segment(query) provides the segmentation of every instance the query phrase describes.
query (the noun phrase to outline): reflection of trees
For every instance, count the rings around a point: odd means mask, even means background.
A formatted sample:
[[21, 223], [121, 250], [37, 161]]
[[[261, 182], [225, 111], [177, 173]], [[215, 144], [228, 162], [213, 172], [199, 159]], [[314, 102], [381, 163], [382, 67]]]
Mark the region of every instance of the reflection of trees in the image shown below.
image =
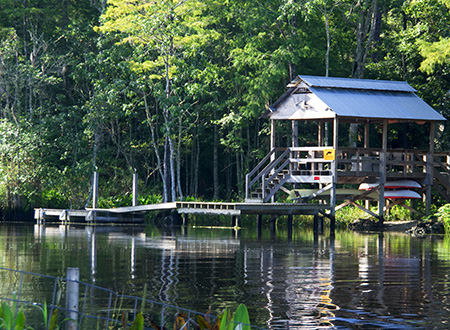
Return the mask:
[[[436, 271], [440, 271], [441, 267], [432, 267], [433, 260], [437, 260], [430, 251], [429, 242], [419, 241], [408, 236], [382, 233], [377, 235], [358, 235], [364, 239], [355, 245], [354, 255], [347, 255], [336, 262], [336, 273], [332, 298], [334, 302], [343, 308], [337, 314], [341, 322], [347, 320], [353, 324], [371, 324], [375, 327], [385, 327], [391, 324], [398, 324], [409, 325], [422, 319], [423, 315], [433, 315], [440, 312], [441, 308], [429, 309], [430, 301], [434, 300], [433, 295], [436, 295], [435, 282]], [[440, 316], [436, 319], [432, 319], [430, 325], [434, 322], [439, 323]], [[343, 254], [349, 253], [343, 250]]]
[[[314, 242], [312, 233], [305, 232], [297, 236], [290, 242], [284, 238], [277, 242], [278, 237], [273, 241], [237, 239], [227, 231], [215, 237], [210, 230], [201, 231], [197, 237], [180, 235], [166, 236], [137, 233], [99, 227], [90, 231], [85, 228], [39, 226], [27, 229], [0, 227], [0, 242], [2, 266], [56, 276], [65, 276], [66, 267], [79, 267], [84, 281], [95, 281], [96, 285], [142, 297], [143, 284], [148, 284], [147, 299], [161, 299], [173, 304], [206, 312], [211, 304], [215, 315], [225, 307], [235, 308], [240, 301], [246, 303], [254, 316], [251, 322], [263, 326], [268, 324], [275, 329], [284, 329], [289, 320], [291, 329], [326, 326], [329, 321], [338, 326], [348, 319], [357, 324], [372, 321], [384, 326], [396, 318], [408, 322], [426, 317], [439, 324], [449, 316], [450, 270], [449, 239], [433, 238], [419, 240], [402, 235], [338, 233], [335, 241], [316, 235]], [[23, 286], [29, 297], [46, 297], [50, 285], [41, 281], [30, 281]], [[18, 279], [2, 277], [0, 291], [11, 290]]]

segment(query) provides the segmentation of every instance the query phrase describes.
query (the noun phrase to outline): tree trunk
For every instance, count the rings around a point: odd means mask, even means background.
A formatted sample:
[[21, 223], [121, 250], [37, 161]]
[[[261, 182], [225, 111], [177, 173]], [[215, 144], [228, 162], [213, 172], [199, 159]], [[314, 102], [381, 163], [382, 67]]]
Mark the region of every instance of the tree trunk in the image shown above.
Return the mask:
[[169, 138], [166, 132], [166, 134], [164, 146], [164, 162], [163, 166], [164, 170], [164, 182], [165, 186], [164, 188], [167, 192], [167, 198], [162, 202], [167, 202], [172, 201], [173, 195], [172, 197], [170, 186], [171, 188], [171, 169], [170, 167], [171, 163], [170, 159], [171, 153], [170, 151]]
[[[357, 44], [355, 52], [355, 58], [353, 66], [352, 77], [360, 79], [364, 78], [364, 74], [366, 61], [369, 51], [372, 45], [373, 31], [376, 19], [377, 7], [377, 0], [372, 0], [372, 3], [366, 11], [362, 8], [359, 10], [361, 10], [358, 21], [356, 23], [356, 40]], [[362, 7], [362, 3], [358, 5]]]
[[219, 163], [218, 154], [219, 150], [219, 145], [218, 128], [216, 123], [215, 122], [217, 119], [217, 113], [215, 109], [214, 111], [214, 122], [213, 126], [214, 132], [213, 131], [214, 136], [213, 155], [213, 170], [214, 190], [213, 199], [218, 201], [219, 197], [219, 175], [218, 171]]
[[154, 152], [156, 156], [157, 160], [157, 167], [162, 181], [163, 189], [163, 201], [168, 201], [168, 193], [166, 187], [167, 187], [165, 179], [165, 176], [162, 169], [160, 156], [156, 142], [156, 136], [155, 129], [153, 125], [147, 101], [147, 99], [144, 92], [144, 104], [146, 112], [147, 120], [149, 124], [151, 132], [152, 142], [152, 144], [154, 148]]
[[177, 149], [177, 177], [178, 193], [181, 201], [183, 200], [183, 196], [181, 182], [181, 149], [182, 129], [182, 120], [180, 115], [179, 122], [179, 131]]

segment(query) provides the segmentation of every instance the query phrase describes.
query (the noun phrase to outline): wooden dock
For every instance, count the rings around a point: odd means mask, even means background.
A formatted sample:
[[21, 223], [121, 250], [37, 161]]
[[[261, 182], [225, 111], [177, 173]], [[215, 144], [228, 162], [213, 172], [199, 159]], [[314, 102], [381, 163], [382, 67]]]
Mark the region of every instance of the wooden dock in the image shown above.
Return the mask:
[[295, 215], [324, 215], [329, 208], [329, 205], [319, 204], [285, 203], [228, 203], [206, 202], [171, 202], [166, 203], [121, 207], [106, 209], [90, 209], [80, 210], [58, 209], [49, 209], [39, 208], [35, 209], [35, 219], [38, 223], [53, 222], [61, 222], [62, 224], [75, 223], [84, 223], [88, 224], [105, 222], [110, 223], [142, 223], [144, 220], [144, 214], [148, 212], [157, 212], [171, 210], [175, 211], [181, 215], [195, 214], [202, 215], [223, 215], [235, 217], [239, 217], [243, 215], [286, 215], [290, 216]]

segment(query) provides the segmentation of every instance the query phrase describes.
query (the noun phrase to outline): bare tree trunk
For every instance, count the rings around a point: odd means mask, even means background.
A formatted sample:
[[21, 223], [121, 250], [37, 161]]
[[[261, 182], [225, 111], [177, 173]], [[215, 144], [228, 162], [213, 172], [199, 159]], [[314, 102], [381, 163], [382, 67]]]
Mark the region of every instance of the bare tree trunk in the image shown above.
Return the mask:
[[179, 131], [177, 149], [177, 179], [178, 193], [181, 201], [183, 200], [183, 196], [181, 182], [181, 149], [182, 129], [182, 120], [180, 115], [179, 122]]
[[198, 189], [199, 173], [200, 153], [200, 146], [199, 135], [197, 131], [196, 138], [196, 147], [197, 151], [196, 155], [194, 173], [194, 193], [195, 197], [198, 197]]
[[[355, 52], [355, 57], [352, 74], [352, 77], [361, 79], [365, 77], [364, 76], [365, 66], [368, 54], [372, 44], [373, 32], [376, 20], [377, 6], [377, 0], [372, 0], [372, 3], [366, 11], [362, 8], [360, 8], [360, 13], [358, 21], [356, 23], [356, 38], [357, 44]], [[359, 6], [362, 7], [362, 3], [358, 2]]]
[[152, 142], [154, 148], [154, 152], [156, 156], [157, 160], [157, 167], [162, 181], [163, 189], [163, 199], [164, 201], [168, 201], [167, 185], [166, 186], [165, 177], [162, 168], [161, 164], [161, 160], [160, 156], [156, 142], [156, 135], [155, 131], [150, 114], [146, 96], [144, 91], [144, 102], [147, 119], [148, 122], [150, 127], [151, 132]]
[[170, 158], [171, 153], [169, 149], [170, 149], [169, 140], [168, 136], [166, 135], [165, 139], [164, 148], [164, 162], [163, 166], [164, 172], [164, 178], [165, 188], [167, 192], [167, 200], [163, 201], [166, 202], [172, 201], [173, 196], [172, 196], [170, 188], [171, 186], [171, 171], [170, 167], [171, 163]]
[[175, 166], [174, 161], [175, 163], [174, 147], [172, 138], [171, 139], [171, 136], [168, 137], [170, 149], [170, 164], [171, 184], [171, 190], [172, 200], [173, 202], [176, 201], [176, 185], [175, 170]]
[[217, 119], [217, 113], [215, 109], [214, 112], [214, 122], [213, 126], [214, 132], [213, 131], [214, 136], [213, 157], [213, 169], [214, 189], [213, 199], [218, 201], [219, 197], [219, 175], [218, 170], [219, 162], [218, 157], [219, 147], [218, 128], [216, 123], [215, 122]]
[[329, 75], [329, 57], [331, 45], [331, 40], [329, 28], [329, 16], [327, 15], [325, 15], [325, 20], [326, 38], [326, 52], [325, 56], [326, 76], [327, 78]]

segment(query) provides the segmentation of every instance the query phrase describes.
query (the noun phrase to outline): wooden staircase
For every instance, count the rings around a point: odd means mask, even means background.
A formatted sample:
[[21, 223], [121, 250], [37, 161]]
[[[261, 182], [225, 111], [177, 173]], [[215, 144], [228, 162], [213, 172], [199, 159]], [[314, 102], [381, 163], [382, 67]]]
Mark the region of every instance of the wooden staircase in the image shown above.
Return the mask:
[[288, 166], [289, 164], [289, 149], [275, 148], [246, 176], [246, 202], [258, 202], [256, 203], [268, 202], [281, 187], [287, 182], [289, 174]]
[[330, 150], [322, 147], [311, 147], [309, 148], [274, 148], [246, 177], [246, 197], [245, 201], [248, 203], [265, 203], [270, 201], [277, 191], [282, 190], [289, 194], [290, 191], [283, 186], [287, 183], [330, 183], [332, 180], [332, 172], [329, 170], [322, 170], [333, 161], [324, 159], [324, 150]]
[[[450, 202], [450, 171], [449, 154], [442, 154], [444, 155], [437, 154], [434, 159], [433, 174], [433, 188], [448, 202]], [[441, 160], [444, 156], [445, 160]]]

